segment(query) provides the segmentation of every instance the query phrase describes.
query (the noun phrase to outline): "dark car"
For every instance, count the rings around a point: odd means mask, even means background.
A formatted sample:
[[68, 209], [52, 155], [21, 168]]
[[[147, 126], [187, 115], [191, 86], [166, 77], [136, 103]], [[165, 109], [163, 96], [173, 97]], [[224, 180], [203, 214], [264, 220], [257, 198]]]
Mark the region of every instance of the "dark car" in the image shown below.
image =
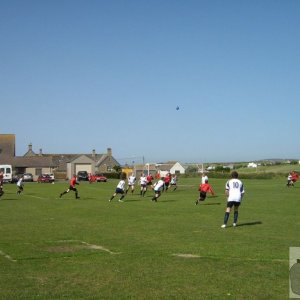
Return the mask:
[[95, 176], [94, 174], [95, 181], [98, 182], [107, 182], [107, 177], [104, 176], [100, 174], [96, 174]]
[[87, 181], [89, 180], [89, 176], [87, 171], [79, 171], [77, 174], [77, 180], [80, 181]]
[[17, 183], [19, 179], [19, 177], [23, 176], [21, 175], [17, 176], [19, 175], [13, 175], [12, 178], [11, 183]]
[[23, 181], [26, 182], [33, 182], [33, 175], [30, 173], [24, 173], [23, 176]]
[[53, 183], [54, 181], [52, 177], [48, 174], [43, 174], [39, 176], [37, 180], [38, 183]]

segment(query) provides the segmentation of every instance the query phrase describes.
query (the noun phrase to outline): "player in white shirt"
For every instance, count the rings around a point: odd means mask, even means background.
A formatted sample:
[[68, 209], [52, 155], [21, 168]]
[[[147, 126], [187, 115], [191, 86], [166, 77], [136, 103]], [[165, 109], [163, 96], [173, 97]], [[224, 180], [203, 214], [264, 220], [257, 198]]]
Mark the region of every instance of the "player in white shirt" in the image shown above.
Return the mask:
[[121, 196], [119, 200], [119, 202], [123, 202], [123, 200], [122, 200], [125, 196], [125, 182], [124, 177], [123, 175], [117, 186], [115, 192], [111, 197], [109, 201], [110, 202], [112, 201], [114, 197], [118, 194], [121, 194]]
[[205, 182], [208, 181], [208, 177], [205, 172], [204, 174], [203, 172], [201, 179], [201, 183], [203, 184], [207, 183]]
[[173, 175], [171, 179], [170, 186], [172, 187], [173, 186], [174, 187], [173, 191], [175, 191], [177, 188], [177, 176], [175, 175]]
[[23, 189], [24, 185], [23, 180], [23, 176], [21, 176], [18, 181], [17, 184], [18, 189], [17, 194], [20, 195], [21, 193], [22, 191], [23, 193], [24, 187]]
[[142, 173], [140, 178], [139, 181], [141, 187], [140, 194], [140, 195], [144, 197], [145, 194], [147, 190], [147, 183], [148, 185], [147, 177]]
[[294, 186], [293, 178], [291, 172], [288, 174], [287, 181], [287, 182], [286, 186], [291, 187], [289, 186]]
[[153, 185], [153, 187], [155, 194], [153, 198], [152, 197], [152, 201], [158, 202], [157, 201], [157, 200], [160, 196], [162, 191], [164, 188], [164, 181], [160, 179], [158, 182]]
[[131, 187], [131, 193], [133, 194], [134, 192], [136, 180], [136, 178], [134, 174], [133, 172], [128, 178], [128, 185], [126, 191], [126, 195], [128, 191]]
[[237, 226], [238, 214], [238, 209], [240, 205], [245, 192], [244, 190], [244, 186], [242, 181], [238, 179], [238, 173], [234, 170], [231, 174], [232, 179], [228, 180], [226, 183], [225, 188], [225, 192], [228, 197], [227, 200], [227, 205], [224, 217], [224, 224], [220, 227], [225, 228], [226, 228], [230, 213], [230, 212], [233, 206], [234, 208], [234, 218], [233, 227]]

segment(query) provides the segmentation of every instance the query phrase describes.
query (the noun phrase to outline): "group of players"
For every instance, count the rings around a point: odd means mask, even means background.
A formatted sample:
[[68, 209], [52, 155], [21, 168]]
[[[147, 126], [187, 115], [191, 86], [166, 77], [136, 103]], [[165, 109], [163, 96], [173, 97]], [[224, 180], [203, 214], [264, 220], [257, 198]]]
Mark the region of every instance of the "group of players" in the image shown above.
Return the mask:
[[293, 171], [291, 171], [288, 175], [287, 179], [287, 183], [286, 186], [289, 187], [294, 186], [294, 184], [299, 178], [299, 174], [297, 172]]
[[[245, 192], [243, 182], [238, 179], [238, 173], [234, 170], [231, 174], [231, 179], [226, 182], [225, 191], [227, 198], [227, 204], [224, 217], [224, 221], [221, 227], [226, 229], [231, 210], [234, 209], [233, 227], [237, 227], [238, 214], [238, 210]], [[154, 196], [152, 197], [152, 201], [157, 202], [158, 199], [163, 191], [167, 192], [170, 186], [174, 187], [173, 191], [177, 190], [177, 176], [170, 173], [167, 173], [164, 178], [156, 177], [157, 181], [153, 183], [154, 178], [151, 173], [147, 176], [143, 173], [139, 177], [140, 191], [140, 196], [144, 197], [149, 186], [154, 192]], [[123, 203], [123, 199], [130, 189], [132, 194], [134, 193], [137, 180], [133, 172], [127, 179], [128, 183], [126, 188], [126, 174], [122, 174], [121, 180], [118, 183], [115, 191], [108, 201], [110, 202], [119, 194], [121, 195], [118, 201]], [[196, 205], [205, 200], [208, 192], [214, 196], [215, 194], [210, 183], [209, 185], [207, 176], [204, 172], [198, 189], [199, 193], [199, 197], [195, 203]], [[78, 191], [76, 187], [79, 183], [78, 183], [76, 174], [74, 174], [70, 181], [70, 185], [69, 188], [62, 192], [59, 196], [60, 198], [71, 191], [75, 191], [75, 198], [79, 199]], [[295, 182], [299, 179], [299, 175], [294, 170], [288, 174], [287, 183], [287, 187], [294, 186], [294, 182]], [[23, 175], [17, 180], [17, 186], [18, 188], [17, 193], [19, 196], [24, 189]], [[4, 195], [3, 182], [4, 177], [3, 172], [0, 172], [0, 198]]]
[[[238, 179], [238, 173], [234, 170], [231, 174], [231, 179], [226, 182], [225, 189], [227, 197], [227, 204], [224, 217], [224, 221], [221, 227], [226, 229], [231, 210], [234, 210], [233, 228], [237, 226], [238, 214], [238, 210], [245, 192], [243, 182]], [[172, 176], [170, 172], [163, 178], [157, 178], [157, 182], [153, 183], [154, 177], [150, 174], [147, 176], [142, 173], [139, 178], [140, 188], [140, 196], [144, 197], [149, 185], [154, 192], [154, 196], [152, 197], [152, 201], [157, 202], [158, 199], [163, 191], [167, 192], [170, 186], [174, 186], [174, 192], [177, 188], [177, 179], [176, 174]], [[132, 194], [134, 193], [136, 181], [137, 181], [133, 172], [128, 178], [128, 184], [126, 189], [126, 174], [122, 174], [121, 180], [118, 183], [114, 193], [110, 198], [109, 203], [119, 194], [120, 195], [119, 202], [123, 202], [124, 197], [130, 189]], [[208, 192], [215, 196], [215, 194], [211, 186], [208, 182], [208, 178], [206, 174], [203, 174], [198, 190], [199, 190], [199, 197], [195, 204], [198, 205], [200, 202], [205, 200]], [[78, 184], [75, 174], [70, 182], [70, 186], [67, 190], [60, 194], [60, 198], [71, 190], [75, 192], [76, 199], [79, 198], [77, 189], [74, 185]]]
[[[164, 178], [160, 178], [160, 176], [157, 176], [157, 182], [153, 183], [154, 178], [151, 173], [147, 176], [143, 173], [139, 177], [140, 191], [140, 196], [144, 197], [149, 186], [154, 191], [154, 195], [152, 201], [158, 202], [157, 201], [163, 191], [167, 192], [170, 186], [174, 187], [173, 191], [177, 190], [177, 176], [175, 175], [172, 176], [171, 173], [167, 173]], [[128, 183], [127, 188], [125, 188], [126, 182], [125, 183], [126, 176], [124, 173], [118, 184], [114, 193], [109, 200], [110, 203], [118, 193], [121, 195], [119, 202], [123, 202], [123, 199], [130, 189], [133, 195], [135, 189], [135, 185], [137, 181], [136, 176], [132, 172], [128, 179]]]
[[[238, 179], [238, 174], [235, 170], [231, 174], [231, 179], [227, 181], [225, 187], [225, 191], [227, 198], [227, 203], [224, 217], [224, 221], [220, 228], [226, 228], [229, 219], [230, 213], [233, 208], [234, 214], [233, 227], [237, 227], [238, 214], [238, 210], [245, 192], [244, 185], [242, 181]], [[215, 194], [211, 186], [208, 182], [208, 176], [203, 172], [201, 183], [198, 188], [199, 192], [199, 197], [195, 204], [198, 205], [200, 202], [205, 200], [208, 192], [209, 192], [214, 196]]]
[[[235, 170], [231, 174], [231, 179], [227, 181], [225, 186], [225, 190], [227, 197], [227, 204], [224, 216], [224, 221], [221, 228], [226, 228], [229, 219], [230, 213], [233, 208], [234, 214], [233, 227], [237, 227], [238, 215], [238, 210], [245, 192], [244, 185], [242, 181], [238, 179], [238, 174]], [[166, 190], [167, 191], [170, 185], [175, 186], [174, 191], [177, 187], [177, 180], [176, 175], [172, 176], [169, 172], [163, 179], [159, 178], [157, 182], [153, 184], [153, 178], [150, 173], [147, 177], [142, 173], [139, 180], [141, 186], [140, 195], [144, 196], [149, 185], [154, 190], [154, 195], [151, 200], [156, 202], [161, 195], [162, 191]], [[125, 176], [120, 180], [114, 193], [109, 200], [110, 203], [118, 193], [121, 195], [119, 201], [123, 203], [123, 199], [129, 190], [130, 188], [132, 193], [134, 192], [134, 186], [136, 182], [136, 178], [133, 173], [128, 177], [128, 185], [126, 189], [125, 188], [126, 183], [125, 181], [126, 177]], [[198, 190], [199, 190], [199, 197], [195, 204], [198, 205], [198, 203], [205, 200], [208, 192], [215, 196], [215, 194], [211, 186], [208, 182], [208, 178], [206, 174], [203, 174]]]

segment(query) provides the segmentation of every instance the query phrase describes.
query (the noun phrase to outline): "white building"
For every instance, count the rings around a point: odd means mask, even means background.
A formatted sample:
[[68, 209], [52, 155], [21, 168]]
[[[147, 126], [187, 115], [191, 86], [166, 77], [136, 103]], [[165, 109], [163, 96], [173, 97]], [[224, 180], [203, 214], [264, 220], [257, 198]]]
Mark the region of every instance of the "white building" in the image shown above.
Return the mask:
[[259, 166], [255, 163], [253, 162], [249, 162], [251, 163], [248, 163], [247, 167], [250, 168], [256, 168]]

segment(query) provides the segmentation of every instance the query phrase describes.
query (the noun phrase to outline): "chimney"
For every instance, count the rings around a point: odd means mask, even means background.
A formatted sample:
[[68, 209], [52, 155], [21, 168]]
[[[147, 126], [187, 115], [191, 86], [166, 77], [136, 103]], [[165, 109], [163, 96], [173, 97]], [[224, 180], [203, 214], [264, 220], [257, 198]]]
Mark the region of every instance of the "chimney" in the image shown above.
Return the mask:
[[42, 156], [44, 154], [42, 152], [42, 148], [40, 148], [39, 151], [39, 156]]
[[31, 142], [28, 146], [28, 151], [32, 151], [32, 144]]
[[108, 156], [112, 156], [112, 149], [111, 148], [107, 148], [107, 154]]
[[96, 152], [94, 148], [92, 151], [92, 157], [95, 158], [96, 154]]

